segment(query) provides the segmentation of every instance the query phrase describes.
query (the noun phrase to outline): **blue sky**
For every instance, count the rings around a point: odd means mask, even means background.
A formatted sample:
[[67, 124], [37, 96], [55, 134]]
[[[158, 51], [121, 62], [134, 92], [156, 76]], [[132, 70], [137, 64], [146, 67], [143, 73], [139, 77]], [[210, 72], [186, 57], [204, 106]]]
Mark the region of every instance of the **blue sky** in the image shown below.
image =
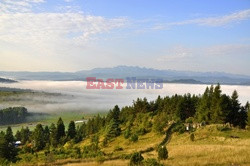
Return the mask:
[[217, 71], [250, 75], [250, 0], [205, 0], [201, 1], [193, 0], [125, 0], [21, 0], [0, 0], [0, 70], [10, 71], [73, 71], [103, 67], [111, 67], [119, 65], [139, 66], [160, 69], [186, 70], [197, 71]]

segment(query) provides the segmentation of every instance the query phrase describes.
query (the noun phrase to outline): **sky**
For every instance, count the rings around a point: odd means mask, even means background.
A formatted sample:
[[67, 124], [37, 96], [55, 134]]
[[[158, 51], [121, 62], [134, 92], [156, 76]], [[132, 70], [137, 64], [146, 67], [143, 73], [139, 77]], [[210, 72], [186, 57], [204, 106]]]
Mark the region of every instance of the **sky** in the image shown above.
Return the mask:
[[194, 0], [75, 0], [0, 0], [0, 71], [76, 71], [102, 67], [112, 67], [120, 65], [136, 66], [159, 69], [165, 69], [195, 71], [205, 72], [210, 71], [228, 72], [229, 73], [250, 75], [250, 0], [204, 0], [200, 1]]

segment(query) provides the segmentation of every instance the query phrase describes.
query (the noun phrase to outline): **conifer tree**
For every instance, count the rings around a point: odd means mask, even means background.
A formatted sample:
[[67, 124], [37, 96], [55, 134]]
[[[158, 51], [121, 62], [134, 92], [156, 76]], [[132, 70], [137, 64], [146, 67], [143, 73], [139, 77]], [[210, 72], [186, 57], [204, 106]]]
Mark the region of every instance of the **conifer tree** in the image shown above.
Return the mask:
[[52, 123], [49, 128], [50, 132], [50, 144], [54, 147], [56, 147], [58, 143], [57, 140], [57, 131], [56, 127], [54, 123]]
[[76, 130], [74, 121], [71, 121], [69, 124], [68, 128], [68, 132], [67, 135], [69, 139], [73, 139], [76, 135]]
[[44, 130], [41, 124], [37, 124], [35, 129], [33, 133], [34, 145], [36, 151], [42, 150], [45, 146], [46, 144], [44, 138]]
[[238, 94], [236, 90], [235, 89], [231, 97], [231, 111], [229, 113], [227, 118], [229, 123], [233, 125], [233, 126], [237, 126], [239, 121], [238, 120], [238, 116], [240, 108], [240, 104], [238, 98]]
[[44, 140], [46, 144], [48, 143], [49, 145], [50, 141], [50, 131], [48, 126], [46, 125], [44, 129]]
[[59, 140], [65, 136], [65, 127], [62, 119], [60, 118], [62, 117], [60, 117], [57, 123], [57, 129], [56, 127], [57, 131], [57, 141], [61, 141]]

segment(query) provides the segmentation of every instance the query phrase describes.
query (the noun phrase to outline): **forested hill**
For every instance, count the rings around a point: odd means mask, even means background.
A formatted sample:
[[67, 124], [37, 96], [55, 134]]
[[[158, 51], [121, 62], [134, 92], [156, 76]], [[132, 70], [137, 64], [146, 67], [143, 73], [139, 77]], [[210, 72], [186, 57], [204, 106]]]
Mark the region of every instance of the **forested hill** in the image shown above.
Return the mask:
[[27, 109], [24, 107], [10, 107], [8, 108], [3, 109], [1, 110], [0, 108], [0, 125], [5, 125], [16, 124], [26, 122], [26, 119], [29, 114], [28, 113]]
[[9, 79], [3, 78], [0, 77], [0, 83], [13, 83], [17, 82], [17, 81]]

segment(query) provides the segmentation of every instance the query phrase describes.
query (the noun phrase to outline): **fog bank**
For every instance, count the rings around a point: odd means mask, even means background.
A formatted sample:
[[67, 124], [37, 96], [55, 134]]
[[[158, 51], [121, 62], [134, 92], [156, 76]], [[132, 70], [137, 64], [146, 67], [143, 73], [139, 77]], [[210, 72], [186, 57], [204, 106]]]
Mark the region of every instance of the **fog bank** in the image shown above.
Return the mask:
[[[27, 100], [22, 100], [14, 105], [26, 106], [30, 110], [35, 112], [74, 111], [83, 111], [87, 112], [102, 111], [106, 111], [113, 107], [116, 104], [120, 106], [131, 105], [134, 99], [146, 97], [149, 100], [155, 100], [158, 95], [163, 96], [170, 96], [176, 94], [182, 94], [189, 93], [198, 95], [203, 93], [206, 87], [211, 85], [184, 84], [176, 84], [166, 83], [163, 85], [163, 89], [119, 89], [94, 89], [86, 89], [86, 82], [80, 81], [21, 81], [17, 83], [5, 84], [0, 83], [0, 87], [9, 87], [14, 88], [29, 89], [48, 92], [53, 93], [60, 93], [63, 95], [47, 96], [21, 96]], [[221, 88], [223, 93], [230, 95], [232, 94], [233, 90], [237, 90], [239, 94], [240, 103], [245, 104], [250, 98], [250, 86], [226, 85], [222, 85]], [[12, 106], [8, 103], [3, 103], [2, 107]]]

